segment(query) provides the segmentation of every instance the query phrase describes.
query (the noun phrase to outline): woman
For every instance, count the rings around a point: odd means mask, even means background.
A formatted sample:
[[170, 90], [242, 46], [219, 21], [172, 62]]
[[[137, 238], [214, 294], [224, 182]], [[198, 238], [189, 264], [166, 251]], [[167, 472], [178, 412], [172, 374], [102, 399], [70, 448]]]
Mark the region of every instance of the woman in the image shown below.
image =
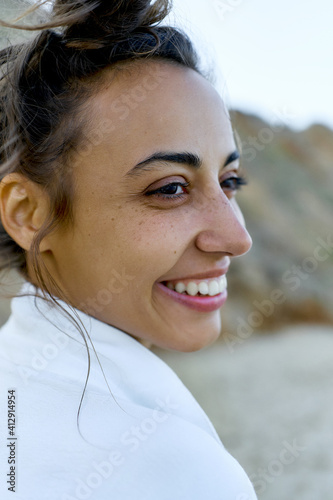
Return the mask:
[[157, 26], [170, 9], [167, 1], [80, 1], [56, 1], [51, 20], [38, 28], [42, 31], [30, 44], [9, 49], [2, 55], [1, 110], [2, 181], [0, 194], [2, 267], [17, 267], [27, 281], [18, 297], [12, 301], [12, 316], [1, 331], [0, 342], [2, 391], [8, 390], [8, 408], [3, 409], [2, 422], [8, 422], [8, 447], [1, 450], [2, 498], [34, 499], [165, 500], [175, 499], [246, 500], [255, 498], [254, 489], [242, 469], [224, 448], [207, 416], [173, 372], [148, 349], [149, 344], [180, 351], [195, 351], [213, 342], [221, 332], [219, 309], [226, 301], [226, 274], [232, 258], [246, 253], [252, 245], [234, 195], [244, 182], [239, 173], [239, 159], [228, 115], [217, 92], [200, 72], [192, 44], [184, 34], [173, 28]]

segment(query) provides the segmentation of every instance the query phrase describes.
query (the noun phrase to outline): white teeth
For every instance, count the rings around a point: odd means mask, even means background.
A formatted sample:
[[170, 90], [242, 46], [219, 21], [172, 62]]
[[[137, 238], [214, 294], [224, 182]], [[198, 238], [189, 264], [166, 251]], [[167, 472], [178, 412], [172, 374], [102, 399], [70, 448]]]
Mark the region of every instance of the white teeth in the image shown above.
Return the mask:
[[180, 293], [186, 293], [191, 296], [195, 296], [199, 293], [203, 296], [214, 296], [224, 292], [227, 286], [226, 276], [225, 275], [218, 279], [215, 279], [202, 281], [198, 283], [190, 282], [186, 285], [182, 282], [179, 282], [174, 285], [170, 282], [167, 282], [167, 287]]
[[198, 287], [198, 291], [199, 291], [201, 295], [208, 295], [209, 291], [209, 288], [207, 282], [201, 282]]
[[209, 290], [208, 294], [210, 295], [208, 296], [214, 296], [220, 293], [220, 289], [218, 281], [214, 280], [210, 282], [209, 282], [208, 286]]
[[186, 290], [189, 295], [193, 296], [197, 295], [198, 291], [198, 287], [196, 283], [192, 282], [191, 282], [187, 285]]
[[221, 294], [226, 288], [227, 286], [227, 280], [225, 275], [223, 276], [218, 280], [219, 282], [219, 288]]
[[[186, 291], [186, 287], [184, 283], [180, 282], [176, 284], [175, 289], [178, 293], [182, 293]], [[172, 287], [173, 289], [173, 286]]]

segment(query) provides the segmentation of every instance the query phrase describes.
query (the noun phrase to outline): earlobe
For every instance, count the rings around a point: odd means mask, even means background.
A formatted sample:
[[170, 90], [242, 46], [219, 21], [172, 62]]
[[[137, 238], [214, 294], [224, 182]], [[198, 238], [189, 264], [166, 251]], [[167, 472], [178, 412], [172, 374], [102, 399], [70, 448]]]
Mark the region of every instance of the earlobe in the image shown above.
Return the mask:
[[[0, 211], [2, 224], [7, 232], [22, 249], [29, 250], [34, 237], [48, 216], [49, 206], [49, 201], [46, 192], [37, 184], [29, 180], [21, 174], [13, 173], [4, 177], [0, 184]], [[41, 252], [48, 248], [40, 248]]]

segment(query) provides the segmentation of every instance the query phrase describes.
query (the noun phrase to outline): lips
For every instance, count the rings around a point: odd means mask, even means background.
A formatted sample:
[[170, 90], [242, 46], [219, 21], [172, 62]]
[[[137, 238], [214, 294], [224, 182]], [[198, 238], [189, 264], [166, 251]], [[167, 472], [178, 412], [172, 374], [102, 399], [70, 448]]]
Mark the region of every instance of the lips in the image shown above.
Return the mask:
[[203, 277], [197, 279], [191, 278], [177, 280], [173, 280], [156, 283], [158, 290], [162, 293], [164, 297], [193, 310], [204, 313], [209, 313], [217, 310], [227, 301], [227, 282], [225, 274], [215, 272], [210, 274], [216, 275], [211, 278]]
[[223, 306], [227, 299], [227, 290], [213, 297], [209, 296], [192, 296], [185, 294], [177, 292], [168, 288], [161, 283], [157, 283], [156, 285], [159, 291], [163, 297], [179, 304], [193, 310], [203, 313], [207, 313], [212, 312], [217, 310]]

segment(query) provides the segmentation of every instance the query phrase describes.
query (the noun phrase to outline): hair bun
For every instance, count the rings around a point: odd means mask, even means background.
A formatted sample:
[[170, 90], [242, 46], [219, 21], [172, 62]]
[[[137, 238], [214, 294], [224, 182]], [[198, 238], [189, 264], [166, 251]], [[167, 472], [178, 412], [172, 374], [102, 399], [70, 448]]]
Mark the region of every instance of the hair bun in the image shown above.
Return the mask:
[[56, 0], [53, 8], [52, 27], [63, 27], [63, 35], [67, 46], [84, 49], [96, 49], [127, 39], [132, 32], [139, 31], [148, 31], [164, 19], [169, 12], [171, 7], [170, 0], [157, 0], [153, 3], [149, 0], [117, 0], [113, 1], [107, 0]]

